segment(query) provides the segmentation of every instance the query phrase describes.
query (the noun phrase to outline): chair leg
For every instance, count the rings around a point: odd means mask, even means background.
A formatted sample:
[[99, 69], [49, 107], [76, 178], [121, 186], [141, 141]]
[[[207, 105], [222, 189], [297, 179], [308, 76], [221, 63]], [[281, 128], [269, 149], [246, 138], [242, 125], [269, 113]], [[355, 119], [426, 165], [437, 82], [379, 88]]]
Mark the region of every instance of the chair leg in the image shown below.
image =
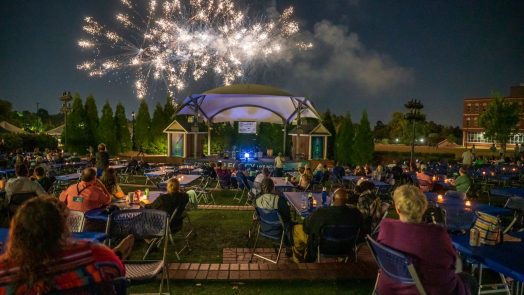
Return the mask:
[[260, 225], [259, 224], [257, 231], [257, 235], [256, 235], [252, 250], [251, 256], [249, 262], [250, 263], [252, 263], [252, 261], [254, 254], [258, 241], [260, 229]]

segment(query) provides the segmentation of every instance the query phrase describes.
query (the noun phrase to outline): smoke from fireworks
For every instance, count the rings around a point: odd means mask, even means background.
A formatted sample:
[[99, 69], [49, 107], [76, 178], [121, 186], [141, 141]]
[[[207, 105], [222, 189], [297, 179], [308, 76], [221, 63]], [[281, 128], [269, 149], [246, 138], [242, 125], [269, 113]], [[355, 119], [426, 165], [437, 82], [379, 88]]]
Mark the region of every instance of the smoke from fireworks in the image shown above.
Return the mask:
[[276, 59], [291, 46], [303, 49], [311, 47], [310, 43], [292, 41], [292, 37], [299, 31], [298, 23], [292, 19], [293, 11], [292, 7], [286, 9], [276, 18], [256, 22], [248, 18], [244, 12], [236, 8], [233, 0], [180, 0], [160, 1], [152, 0], [148, 1], [147, 16], [143, 17], [139, 12], [139, 7], [130, 0], [120, 0], [128, 13], [118, 12], [115, 19], [121, 26], [119, 33], [97, 22], [91, 17], [85, 17], [83, 29], [89, 38], [78, 40], [79, 46], [92, 52], [94, 56], [76, 67], [81, 70], [87, 71], [90, 76], [102, 76], [109, 73], [131, 72], [136, 76], [135, 85], [137, 96], [142, 99], [147, 93], [150, 80], [164, 80], [170, 95], [186, 86], [188, 80], [200, 80], [207, 72], [212, 72], [217, 76], [222, 78], [225, 85], [229, 85], [244, 74], [246, 67], [258, 61], [270, 61]]

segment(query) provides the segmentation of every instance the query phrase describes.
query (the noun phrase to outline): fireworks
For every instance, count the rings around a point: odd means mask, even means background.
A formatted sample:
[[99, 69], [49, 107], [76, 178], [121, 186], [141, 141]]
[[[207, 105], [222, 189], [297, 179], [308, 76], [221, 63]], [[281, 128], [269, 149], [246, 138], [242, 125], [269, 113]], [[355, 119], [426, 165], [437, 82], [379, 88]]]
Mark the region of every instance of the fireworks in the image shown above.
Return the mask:
[[91, 17], [85, 17], [83, 29], [88, 37], [78, 41], [78, 46], [93, 53], [93, 57], [77, 66], [78, 70], [84, 70], [91, 76], [101, 76], [111, 73], [129, 72], [133, 73], [136, 92], [139, 98], [143, 98], [147, 93], [150, 80], [164, 80], [170, 95], [184, 88], [189, 80], [199, 80], [210, 71], [222, 79], [225, 85], [229, 85], [243, 75], [247, 67], [257, 62], [275, 60], [286, 50], [292, 47], [307, 49], [313, 45], [292, 40], [299, 30], [298, 23], [292, 19], [293, 8], [287, 8], [277, 17], [256, 22], [248, 18], [245, 12], [238, 9], [232, 0], [180, 0], [160, 1], [150, 0], [147, 7], [147, 16], [143, 17], [139, 12], [140, 8], [130, 0], [120, 0], [127, 12], [118, 12], [115, 18], [119, 25], [118, 31], [112, 30], [106, 26], [100, 24]]

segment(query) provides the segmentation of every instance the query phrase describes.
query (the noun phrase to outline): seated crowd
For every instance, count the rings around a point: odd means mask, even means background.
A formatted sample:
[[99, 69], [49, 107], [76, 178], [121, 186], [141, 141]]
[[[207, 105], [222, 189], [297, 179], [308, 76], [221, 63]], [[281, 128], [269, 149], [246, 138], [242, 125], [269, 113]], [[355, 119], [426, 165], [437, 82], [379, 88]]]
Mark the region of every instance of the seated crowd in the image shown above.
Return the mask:
[[[377, 242], [416, 257], [415, 267], [428, 294], [475, 294], [476, 283], [472, 277], [459, 271], [459, 258], [445, 229], [437, 225], [422, 223], [422, 217], [427, 207], [427, 201], [422, 193], [436, 189], [436, 181], [428, 172], [427, 164], [421, 163], [409, 168], [405, 165], [377, 165], [374, 169], [368, 164], [349, 169], [338, 163], [331, 169], [321, 163], [313, 170], [309, 167], [300, 167], [297, 173], [290, 176], [289, 181], [301, 191], [309, 190], [313, 183], [324, 183], [328, 177], [340, 187], [334, 189], [331, 206], [319, 208], [299, 223], [293, 220], [290, 207], [286, 199], [276, 191], [269, 168], [264, 168], [257, 174], [257, 169], [247, 168], [241, 164], [231, 169], [219, 162], [204, 168], [204, 174], [217, 179], [221, 188], [230, 188], [253, 181], [255, 191], [254, 206], [258, 208], [277, 211], [284, 225], [286, 253], [297, 263], [315, 261], [322, 228], [329, 225], [354, 226], [358, 229], [358, 243], [364, 242], [366, 235], [378, 232]], [[125, 196], [114, 170], [108, 167], [105, 154], [105, 146], [99, 147], [100, 166], [82, 169], [80, 181], [71, 185], [61, 192], [58, 199], [50, 197], [51, 180], [47, 177], [44, 169], [39, 167], [34, 168], [34, 178], [30, 179], [28, 166], [22, 159], [16, 166], [16, 178], [9, 179], [5, 185], [5, 204], [11, 204], [15, 198], [25, 198], [27, 194], [33, 194], [34, 198], [23, 202], [11, 219], [8, 242], [0, 259], [0, 282], [7, 293], [24, 294], [40, 294], [48, 291], [79, 287], [86, 283], [101, 283], [123, 275], [125, 271], [122, 261], [129, 253], [133, 243], [132, 236], [123, 240], [113, 251], [102, 244], [76, 241], [69, 238], [69, 230], [65, 221], [69, 210], [84, 212], [107, 206]], [[189, 195], [181, 190], [177, 178], [167, 180], [167, 192], [161, 195], [152, 203], [144, 202], [140, 205], [145, 208], [163, 210], [170, 216], [176, 211], [176, 215], [171, 219], [170, 228], [173, 233], [182, 229], [183, 211], [189, 201]], [[399, 220], [383, 219], [387, 208], [378, 195], [374, 181], [381, 181], [396, 185], [407, 182], [406, 173], [418, 181], [418, 188], [410, 184], [398, 186], [393, 195], [395, 209], [399, 216]], [[379, 279], [377, 287], [380, 294], [409, 294], [410, 290], [383, 275]], [[467, 168], [462, 167], [458, 170], [459, 176], [451, 182], [459, 192], [467, 192], [472, 184]], [[340, 185], [347, 174], [360, 177], [351, 191]], [[109, 269], [101, 269], [97, 264], [102, 262]], [[440, 259], [432, 259], [436, 254]]]

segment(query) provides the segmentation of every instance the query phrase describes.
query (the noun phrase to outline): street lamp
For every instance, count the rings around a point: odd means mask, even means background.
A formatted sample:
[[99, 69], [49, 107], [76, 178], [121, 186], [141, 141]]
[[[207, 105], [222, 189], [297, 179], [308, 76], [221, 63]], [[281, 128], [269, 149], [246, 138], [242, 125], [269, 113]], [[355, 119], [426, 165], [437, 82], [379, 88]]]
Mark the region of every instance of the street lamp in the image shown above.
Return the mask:
[[425, 119], [425, 115], [421, 113], [421, 109], [423, 109], [423, 104], [418, 100], [412, 99], [406, 103], [405, 106], [408, 110], [408, 111], [405, 115], [405, 119], [411, 122], [412, 124], [412, 133], [411, 144], [410, 163], [410, 167], [412, 167], [413, 163], [414, 154], [415, 138], [415, 125], [417, 121], [424, 121]]
[[135, 112], [133, 111], [131, 115], [132, 115], [132, 150], [136, 150], [135, 139]]
[[70, 103], [71, 100], [73, 99], [71, 95], [71, 92], [67, 91], [64, 91], [61, 97], [59, 98], [62, 102], [61, 112], [64, 113], [64, 125], [65, 123], [64, 130], [64, 151], [66, 150], [67, 140], [67, 115], [72, 109]]

